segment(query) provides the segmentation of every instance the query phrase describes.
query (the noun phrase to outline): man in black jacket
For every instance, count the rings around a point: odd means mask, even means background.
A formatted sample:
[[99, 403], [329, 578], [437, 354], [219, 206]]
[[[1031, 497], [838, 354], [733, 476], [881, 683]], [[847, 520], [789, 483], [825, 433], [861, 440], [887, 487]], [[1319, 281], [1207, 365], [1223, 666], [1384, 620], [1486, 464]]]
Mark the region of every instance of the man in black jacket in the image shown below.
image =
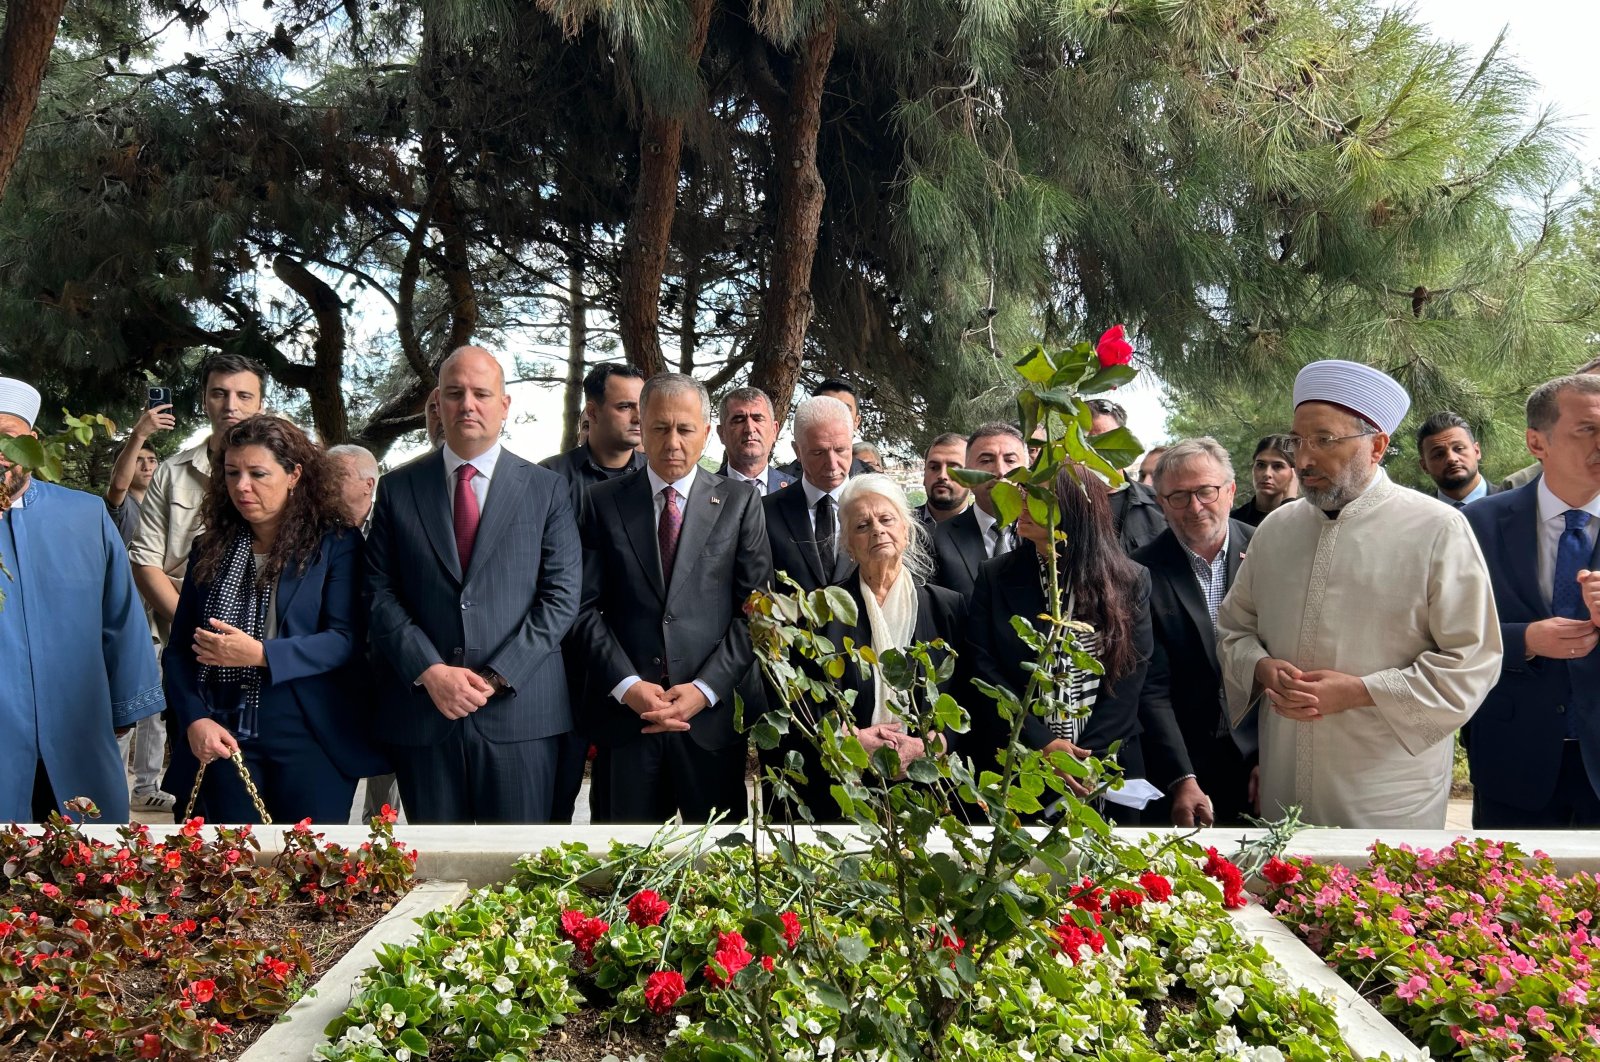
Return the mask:
[[841, 581], [854, 570], [854, 564], [842, 547], [838, 499], [852, 469], [851, 414], [846, 406], [827, 395], [807, 399], [796, 408], [794, 419], [795, 446], [801, 458], [801, 481], [767, 496], [764, 502], [766, 527], [775, 571], [784, 572], [807, 592]]
[[[992, 479], [971, 489], [975, 504], [936, 527], [933, 536], [935, 572], [931, 582], [957, 592], [970, 600], [979, 570], [986, 561], [1010, 553], [1017, 545], [1016, 527], [1000, 527], [992, 503]], [[1027, 446], [1018, 428], [1005, 422], [989, 422], [979, 426], [968, 439], [964, 467], [1001, 477], [1029, 460]]]
[[1254, 529], [1228, 517], [1236, 492], [1230, 456], [1214, 439], [1200, 438], [1178, 442], [1163, 455], [1155, 470], [1155, 489], [1170, 527], [1132, 558], [1149, 569], [1155, 648], [1140, 708], [1145, 727], [1144, 754], [1149, 779], [1168, 793], [1168, 800], [1147, 811], [1147, 822], [1159, 816], [1181, 826], [1242, 823], [1242, 816], [1253, 811], [1251, 775], [1256, 756], [1254, 715], [1239, 730], [1230, 729], [1222, 697], [1222, 679], [1216, 655], [1216, 611], [1237, 573]]
[[[1130, 479], [1124, 487], [1111, 494], [1112, 519], [1124, 552], [1131, 556], [1139, 549], [1151, 542], [1166, 529], [1167, 523], [1153, 489]], [[1088, 401], [1092, 415], [1091, 434], [1101, 435], [1127, 425], [1127, 410], [1111, 400], [1095, 398]]]

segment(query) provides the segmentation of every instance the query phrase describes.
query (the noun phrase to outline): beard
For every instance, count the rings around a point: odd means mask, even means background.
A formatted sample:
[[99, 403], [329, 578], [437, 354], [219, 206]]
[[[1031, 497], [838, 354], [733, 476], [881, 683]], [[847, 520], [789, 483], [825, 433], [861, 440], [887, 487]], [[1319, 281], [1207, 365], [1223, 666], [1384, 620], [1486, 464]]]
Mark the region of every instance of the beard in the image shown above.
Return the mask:
[[947, 491], [940, 494], [929, 492], [926, 501], [929, 508], [942, 512], [948, 512], [958, 509], [966, 500], [965, 495], [959, 496], [953, 491]]
[[1442, 489], [1451, 490], [1459, 489], [1471, 484], [1478, 474], [1478, 470], [1474, 467], [1464, 472], [1453, 474], [1447, 474], [1436, 482]]
[[1301, 480], [1301, 496], [1317, 508], [1327, 511], [1340, 510], [1360, 495], [1369, 484], [1375, 471], [1375, 466], [1362, 464], [1352, 460], [1336, 475], [1329, 475], [1329, 487], [1314, 489]]

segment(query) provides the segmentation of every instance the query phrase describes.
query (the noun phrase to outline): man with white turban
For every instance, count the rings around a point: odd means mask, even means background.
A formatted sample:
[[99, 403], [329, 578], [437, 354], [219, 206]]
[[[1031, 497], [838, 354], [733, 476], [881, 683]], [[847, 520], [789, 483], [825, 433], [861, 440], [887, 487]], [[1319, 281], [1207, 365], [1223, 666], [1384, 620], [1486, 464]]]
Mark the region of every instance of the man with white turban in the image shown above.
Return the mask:
[[1297, 804], [1309, 825], [1358, 828], [1444, 828], [1452, 772], [1453, 734], [1471, 717], [1498, 679], [1502, 645], [1489, 575], [1476, 541], [1461, 513], [1429, 496], [1394, 485], [1379, 465], [1411, 402], [1399, 383], [1365, 364], [1333, 360], [1309, 364], [1296, 379], [1291, 454], [1302, 488], [1302, 500], [1285, 504], [1264, 518], [1218, 617], [1219, 649], [1231, 721], [1237, 728], [1251, 711], [1259, 711], [1261, 814], [1273, 819]]
[[[0, 503], [0, 560], [6, 567], [0, 578], [5, 600], [0, 605], [0, 822], [37, 821], [78, 796], [96, 802], [106, 822], [127, 822], [129, 815], [127, 780], [115, 734], [165, 707], [150, 631], [122, 540], [100, 497], [35, 480], [0, 456]], [[0, 377], [0, 437], [32, 436], [41, 401], [38, 391], [22, 381]]]

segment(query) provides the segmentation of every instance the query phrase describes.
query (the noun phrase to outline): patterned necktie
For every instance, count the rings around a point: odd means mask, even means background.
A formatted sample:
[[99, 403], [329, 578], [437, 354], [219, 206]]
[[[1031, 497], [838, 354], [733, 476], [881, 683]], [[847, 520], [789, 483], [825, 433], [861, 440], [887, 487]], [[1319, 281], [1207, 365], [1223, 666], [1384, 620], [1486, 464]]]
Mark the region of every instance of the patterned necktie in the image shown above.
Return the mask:
[[833, 509], [834, 501], [831, 495], [824, 494], [817, 503], [816, 508], [815, 534], [820, 557], [826, 574], [830, 571], [836, 559], [836, 527]]
[[1012, 551], [1015, 547], [1015, 541], [1012, 535], [1012, 527], [1002, 527], [997, 523], [990, 526], [990, 531], [993, 538], [993, 546], [990, 552], [991, 558], [1004, 555]]
[[1581, 588], [1577, 581], [1577, 572], [1588, 567], [1590, 549], [1585, 531], [1591, 515], [1583, 510], [1570, 509], [1565, 512], [1565, 528], [1558, 540], [1552, 596], [1552, 612], [1557, 617], [1586, 620], [1590, 618], [1589, 612], [1583, 601]]
[[458, 468], [454, 502], [453, 525], [461, 570], [464, 575], [469, 567], [480, 519], [480, 509], [476, 494], [470, 483], [478, 475], [478, 471], [472, 464], [463, 464]]
[[661, 491], [664, 503], [658, 525], [658, 544], [664, 584], [670, 585], [677, 548], [682, 527], [682, 513], [677, 502], [677, 492], [669, 485]]

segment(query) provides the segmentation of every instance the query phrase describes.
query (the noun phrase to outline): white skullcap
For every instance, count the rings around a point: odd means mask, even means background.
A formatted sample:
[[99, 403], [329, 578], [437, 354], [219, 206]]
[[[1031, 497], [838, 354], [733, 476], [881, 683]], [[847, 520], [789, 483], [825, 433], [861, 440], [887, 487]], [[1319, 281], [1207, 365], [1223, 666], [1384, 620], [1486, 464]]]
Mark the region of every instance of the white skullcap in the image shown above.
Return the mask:
[[1340, 406], [1371, 424], [1384, 433], [1392, 436], [1403, 420], [1410, 406], [1410, 397], [1402, 386], [1388, 375], [1368, 365], [1344, 360], [1324, 360], [1308, 364], [1297, 374], [1293, 394], [1294, 407], [1309, 401], [1325, 402]]
[[22, 381], [12, 378], [0, 377], [0, 414], [10, 414], [23, 420], [32, 428], [35, 424], [42, 402], [40, 394], [34, 387]]

